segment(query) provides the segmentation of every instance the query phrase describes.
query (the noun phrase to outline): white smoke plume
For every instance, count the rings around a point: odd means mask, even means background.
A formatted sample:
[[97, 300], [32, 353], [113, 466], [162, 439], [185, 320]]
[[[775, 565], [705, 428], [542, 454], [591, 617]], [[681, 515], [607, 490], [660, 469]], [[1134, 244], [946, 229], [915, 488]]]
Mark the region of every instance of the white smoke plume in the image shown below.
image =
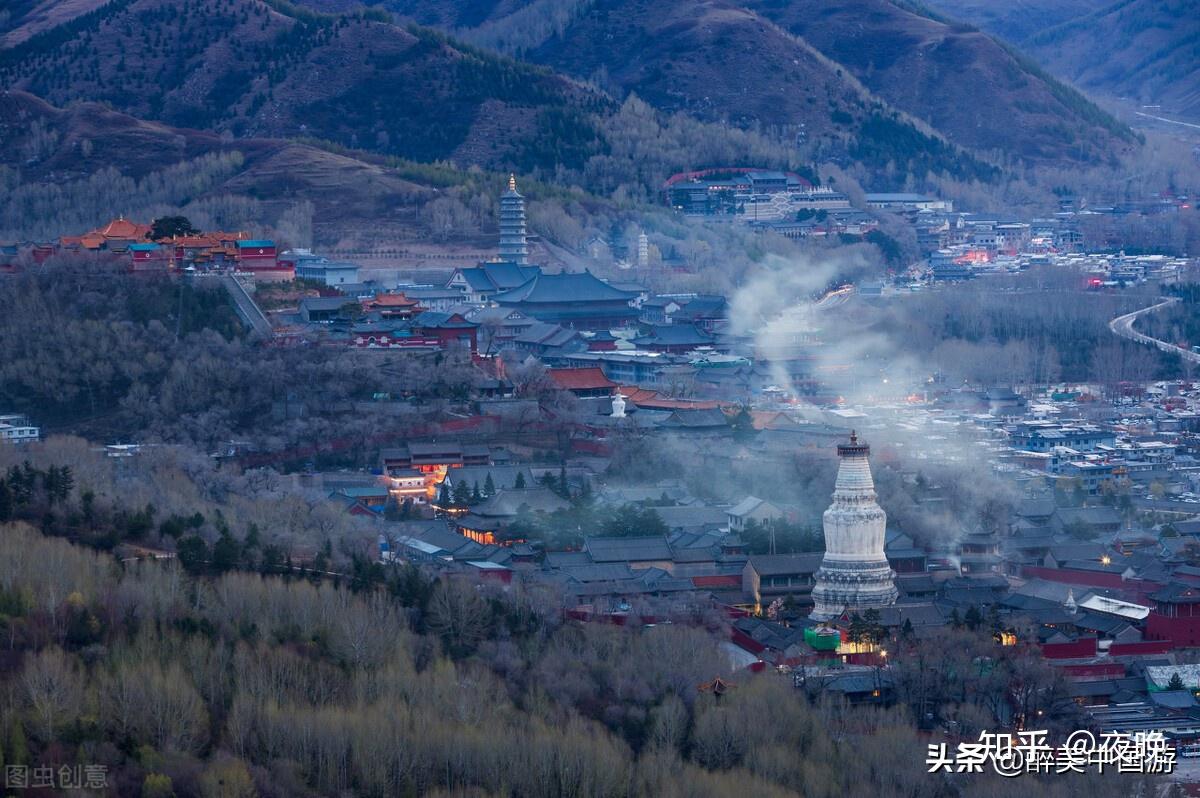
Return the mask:
[[[935, 471], [958, 483], [956, 491], [967, 507], [979, 507], [1001, 489], [999, 480], [993, 479], [983, 456], [987, 445], [954, 424], [931, 420], [934, 416], [908, 404], [908, 398], [924, 398], [923, 388], [935, 369], [890, 338], [866, 328], [861, 322], [873, 315], [851, 291], [838, 291], [838, 280], [870, 272], [869, 249], [844, 248], [797, 259], [770, 257], [731, 297], [729, 317], [731, 333], [752, 339], [756, 357], [770, 365], [773, 382], [802, 401], [795, 414], [810, 420], [858, 426], [879, 453], [885, 446], [898, 458], [904, 470]], [[844, 408], [862, 408], [867, 416], [857, 422], [839, 420], [825, 409], [804, 402], [786, 364], [797, 356], [806, 358], [807, 370], [825, 385], [833, 386]], [[939, 511], [925, 511], [909, 508], [922, 517], [926, 540], [935, 539], [948, 551], [953, 551], [957, 540], [974, 525], [974, 510], [958, 518]], [[905, 297], [893, 297], [884, 301], [906, 301]]]

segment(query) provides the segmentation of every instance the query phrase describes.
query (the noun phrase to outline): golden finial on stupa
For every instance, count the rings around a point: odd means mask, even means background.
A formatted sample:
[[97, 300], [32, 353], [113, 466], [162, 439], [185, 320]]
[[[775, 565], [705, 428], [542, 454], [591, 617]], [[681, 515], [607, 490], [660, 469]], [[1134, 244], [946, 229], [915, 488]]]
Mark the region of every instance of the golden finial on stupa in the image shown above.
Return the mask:
[[515, 174], [511, 173], [508, 182], [508, 191], [517, 191], [516, 187]]

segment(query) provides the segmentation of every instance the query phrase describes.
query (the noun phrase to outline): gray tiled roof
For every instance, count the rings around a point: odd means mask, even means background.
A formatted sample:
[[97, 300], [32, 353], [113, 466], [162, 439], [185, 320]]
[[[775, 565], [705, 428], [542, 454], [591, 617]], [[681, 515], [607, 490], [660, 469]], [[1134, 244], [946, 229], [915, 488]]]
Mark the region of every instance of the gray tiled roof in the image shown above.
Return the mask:
[[518, 287], [497, 295], [493, 298], [500, 304], [519, 303], [549, 303], [580, 302], [606, 300], [629, 300], [635, 297], [634, 293], [615, 288], [603, 282], [587, 271], [577, 274], [565, 273], [549, 275], [539, 274]]
[[815, 573], [819, 568], [824, 556], [824, 552], [811, 552], [798, 554], [756, 555], [749, 556], [749, 562], [756, 572], [762, 576]]
[[652, 536], [650, 537], [590, 537], [586, 539], [584, 546], [595, 562], [668, 561], [672, 559], [672, 551], [663, 537]]

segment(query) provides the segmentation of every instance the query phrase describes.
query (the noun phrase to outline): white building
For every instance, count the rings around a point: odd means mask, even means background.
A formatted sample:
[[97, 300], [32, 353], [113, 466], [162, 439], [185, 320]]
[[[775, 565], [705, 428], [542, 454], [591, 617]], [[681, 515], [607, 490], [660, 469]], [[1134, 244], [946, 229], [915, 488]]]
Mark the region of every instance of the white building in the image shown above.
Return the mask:
[[837, 446], [840, 462], [831, 506], [824, 512], [823, 521], [826, 549], [812, 592], [814, 607], [811, 617], [815, 620], [828, 620], [839, 616], [844, 612], [887, 606], [895, 603], [899, 593], [894, 583], [895, 573], [889, 564], [884, 551], [886, 515], [877, 502], [869, 462], [869, 446], [858, 441], [856, 434], [852, 432], [848, 443]]
[[359, 283], [359, 266], [355, 263], [339, 261], [332, 261], [323, 256], [316, 255], [307, 250], [299, 249], [292, 252], [284, 253], [284, 258], [290, 257], [295, 261], [295, 278], [312, 280], [329, 286], [350, 285]]
[[0, 415], [0, 443], [9, 444], [19, 444], [38, 440], [40, 436], [40, 428], [30, 424], [26, 416], [17, 414]]
[[914, 211], [928, 210], [953, 212], [953, 201], [912, 193], [869, 193], [864, 196], [868, 207], [876, 209], [887, 210]]

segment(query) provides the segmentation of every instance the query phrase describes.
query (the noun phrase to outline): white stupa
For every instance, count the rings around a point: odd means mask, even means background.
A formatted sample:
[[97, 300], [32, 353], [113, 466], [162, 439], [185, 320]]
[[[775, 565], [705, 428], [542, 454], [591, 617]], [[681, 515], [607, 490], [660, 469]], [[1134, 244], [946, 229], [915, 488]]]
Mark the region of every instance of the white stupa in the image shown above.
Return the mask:
[[894, 604], [898, 595], [894, 582], [895, 575], [884, 554], [886, 515], [877, 502], [869, 462], [870, 448], [852, 432], [848, 444], [839, 444], [838, 451], [840, 461], [832, 503], [823, 516], [826, 551], [816, 578], [813, 591], [814, 609], [810, 617], [816, 620], [829, 620], [848, 610], [852, 612]]
[[623, 396], [619, 392], [614, 394], [612, 401], [611, 417], [616, 418], [626, 418], [626, 402]]

